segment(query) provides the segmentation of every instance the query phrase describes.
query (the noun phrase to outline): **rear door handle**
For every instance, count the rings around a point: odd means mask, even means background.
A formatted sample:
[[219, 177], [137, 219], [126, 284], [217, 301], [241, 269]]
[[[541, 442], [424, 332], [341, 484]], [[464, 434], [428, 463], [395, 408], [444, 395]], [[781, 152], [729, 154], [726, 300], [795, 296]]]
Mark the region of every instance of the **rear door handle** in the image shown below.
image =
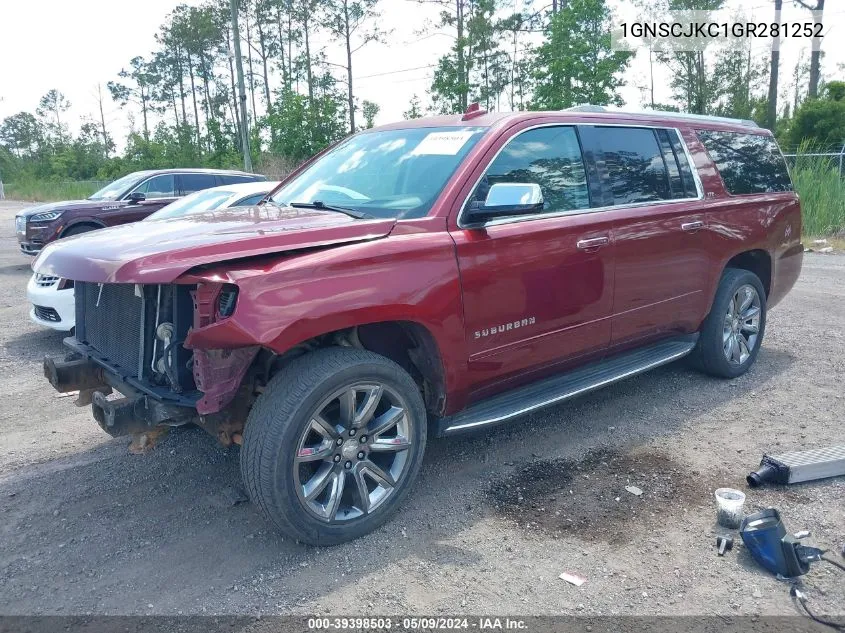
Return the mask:
[[585, 250], [596, 249], [609, 243], [609, 237], [605, 236], [593, 238], [588, 239], [584, 239], [577, 241], [576, 245], [579, 250]]
[[694, 232], [699, 230], [704, 227], [704, 222], [700, 220], [693, 221], [680, 224], [683, 231], [690, 232]]

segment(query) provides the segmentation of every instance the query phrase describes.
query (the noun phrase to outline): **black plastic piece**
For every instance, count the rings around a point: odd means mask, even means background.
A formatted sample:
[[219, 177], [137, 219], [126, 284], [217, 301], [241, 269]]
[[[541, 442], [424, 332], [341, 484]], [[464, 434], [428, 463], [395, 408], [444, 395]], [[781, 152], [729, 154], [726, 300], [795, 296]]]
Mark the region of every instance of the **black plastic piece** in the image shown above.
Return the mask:
[[776, 461], [764, 455], [758, 470], [751, 473], [747, 476], [746, 481], [750, 487], [755, 488], [762, 486], [765, 483], [787, 484], [789, 472], [788, 468]]

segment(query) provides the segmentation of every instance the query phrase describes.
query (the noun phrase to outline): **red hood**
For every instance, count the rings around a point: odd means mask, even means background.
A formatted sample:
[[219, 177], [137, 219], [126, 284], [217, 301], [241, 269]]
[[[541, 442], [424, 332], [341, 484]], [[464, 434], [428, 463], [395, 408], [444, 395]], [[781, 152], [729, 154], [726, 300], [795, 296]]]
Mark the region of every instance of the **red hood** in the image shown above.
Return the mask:
[[279, 253], [284, 251], [373, 239], [386, 236], [395, 224], [395, 219], [357, 220], [336, 212], [273, 207], [265, 205], [251, 208], [237, 208], [198, 214], [182, 218], [129, 224], [62, 239], [46, 246], [32, 265], [36, 272], [79, 281], [111, 283], [170, 283], [185, 272], [199, 265], [221, 262], [225, 260]]

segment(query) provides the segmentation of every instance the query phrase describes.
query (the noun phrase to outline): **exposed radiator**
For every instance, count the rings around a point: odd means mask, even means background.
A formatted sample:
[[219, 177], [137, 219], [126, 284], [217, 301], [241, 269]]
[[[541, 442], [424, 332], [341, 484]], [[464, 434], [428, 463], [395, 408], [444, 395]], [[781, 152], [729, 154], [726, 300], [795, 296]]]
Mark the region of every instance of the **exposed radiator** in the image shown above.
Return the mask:
[[128, 375], [138, 377], [141, 365], [144, 313], [144, 302], [135, 284], [105, 284], [76, 282], [75, 287], [76, 311], [76, 339], [92, 347], [109, 363], [117, 366]]

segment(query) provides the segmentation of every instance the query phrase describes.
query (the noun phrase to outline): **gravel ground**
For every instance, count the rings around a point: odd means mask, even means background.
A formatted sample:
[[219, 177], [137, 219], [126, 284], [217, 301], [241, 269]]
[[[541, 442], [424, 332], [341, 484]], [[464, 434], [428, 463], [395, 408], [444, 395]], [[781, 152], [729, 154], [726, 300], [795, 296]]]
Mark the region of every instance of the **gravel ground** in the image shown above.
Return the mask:
[[[279, 536], [249, 503], [239, 503], [238, 449], [224, 449], [199, 429], [174, 430], [148, 456], [129, 455], [126, 439], [110, 439], [71, 398], [58, 397], [41, 375], [41, 357], [62, 352], [61, 336], [29, 323], [24, 292], [31, 261], [17, 252], [12, 217], [21, 204], [0, 201], [0, 390], [4, 395], [0, 417], [0, 614], [403, 614], [749, 614], [796, 614], [787, 586], [760, 570], [740, 543], [723, 558], [716, 557], [713, 489], [720, 486], [745, 488], [744, 477], [764, 452], [843, 444], [845, 361], [845, 256], [808, 254], [799, 285], [770, 316], [764, 345], [754, 369], [734, 382], [709, 379], [676, 363], [492, 431], [473, 436], [430, 443], [417, 489], [395, 519], [377, 532], [348, 545], [327, 549], [308, 548]], [[749, 491], [748, 510], [777, 506], [790, 530], [809, 529], [816, 544], [840, 549], [845, 541], [845, 477], [790, 487]], [[817, 613], [845, 615], [845, 583], [832, 565], [816, 564], [802, 582]], [[576, 588], [557, 578], [564, 570], [585, 577], [586, 583]], [[642, 497], [625, 491], [629, 484], [643, 489]]]

